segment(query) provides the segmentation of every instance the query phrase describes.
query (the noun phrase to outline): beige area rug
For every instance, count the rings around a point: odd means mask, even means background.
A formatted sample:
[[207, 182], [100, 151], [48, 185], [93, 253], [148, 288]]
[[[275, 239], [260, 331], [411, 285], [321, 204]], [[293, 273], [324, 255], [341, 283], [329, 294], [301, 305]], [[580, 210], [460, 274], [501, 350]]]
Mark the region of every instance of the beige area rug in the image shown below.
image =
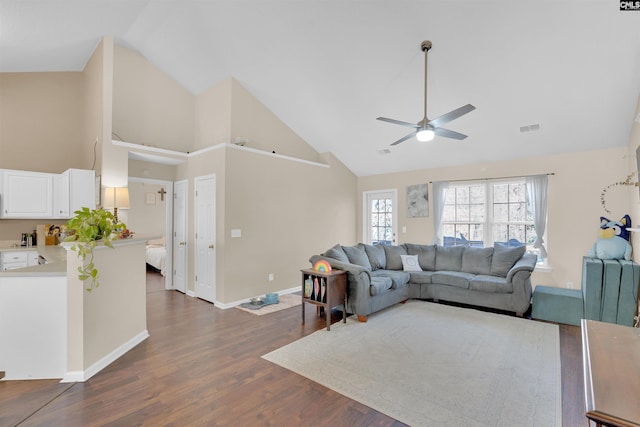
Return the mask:
[[405, 304], [399, 304], [370, 316], [367, 323], [361, 323], [349, 317], [347, 323], [335, 322], [329, 332], [323, 329], [263, 356], [263, 358], [299, 374], [411, 426], [535, 426], [546, 427], [562, 425], [559, 331], [556, 325], [502, 315], [420, 301], [410, 301]]
[[279, 302], [276, 304], [271, 304], [262, 306], [258, 309], [250, 309], [242, 307], [239, 305], [235, 306], [235, 308], [257, 315], [263, 315], [275, 312], [296, 306], [300, 307], [301, 303], [301, 296], [296, 294], [284, 294], [279, 296]]

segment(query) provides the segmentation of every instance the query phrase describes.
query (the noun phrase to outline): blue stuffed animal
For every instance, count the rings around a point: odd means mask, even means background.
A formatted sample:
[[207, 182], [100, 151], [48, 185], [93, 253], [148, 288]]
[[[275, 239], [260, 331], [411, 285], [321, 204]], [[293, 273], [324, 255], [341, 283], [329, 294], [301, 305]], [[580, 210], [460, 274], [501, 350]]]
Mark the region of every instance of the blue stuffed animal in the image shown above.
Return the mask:
[[630, 234], [627, 228], [631, 227], [631, 220], [628, 214], [618, 221], [611, 221], [604, 217], [600, 218], [601, 223], [598, 238], [595, 243], [593, 250], [588, 251], [588, 256], [603, 259], [621, 259], [630, 260], [632, 249], [629, 239]]

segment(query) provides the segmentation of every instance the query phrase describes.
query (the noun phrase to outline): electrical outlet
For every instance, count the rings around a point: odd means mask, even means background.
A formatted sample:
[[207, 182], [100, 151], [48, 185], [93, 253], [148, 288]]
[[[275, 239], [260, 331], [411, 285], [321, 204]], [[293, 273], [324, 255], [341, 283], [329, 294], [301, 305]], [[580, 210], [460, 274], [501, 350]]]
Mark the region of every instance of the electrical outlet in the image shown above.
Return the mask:
[[567, 288], [570, 289], [574, 289], [574, 283], [572, 282], [567, 282], [566, 285]]
[[273, 281], [274, 279], [274, 275], [273, 273], [269, 273], [268, 276], [268, 281]]

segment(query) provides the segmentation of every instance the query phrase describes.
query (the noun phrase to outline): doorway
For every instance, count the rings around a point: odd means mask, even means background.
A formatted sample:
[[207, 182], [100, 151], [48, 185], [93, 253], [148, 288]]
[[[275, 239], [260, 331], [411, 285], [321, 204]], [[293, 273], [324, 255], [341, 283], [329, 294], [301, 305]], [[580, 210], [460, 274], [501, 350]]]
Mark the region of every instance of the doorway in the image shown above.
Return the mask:
[[375, 245], [395, 245], [397, 241], [396, 237], [397, 217], [397, 190], [393, 189], [392, 190], [368, 191], [363, 193], [363, 222], [364, 226], [363, 235], [366, 244]]
[[129, 177], [130, 210], [126, 214], [126, 223], [128, 228], [141, 237], [149, 237], [149, 264], [163, 275], [165, 289], [173, 289], [173, 281], [171, 272], [173, 271], [173, 232], [173, 202], [174, 182], [147, 178]]

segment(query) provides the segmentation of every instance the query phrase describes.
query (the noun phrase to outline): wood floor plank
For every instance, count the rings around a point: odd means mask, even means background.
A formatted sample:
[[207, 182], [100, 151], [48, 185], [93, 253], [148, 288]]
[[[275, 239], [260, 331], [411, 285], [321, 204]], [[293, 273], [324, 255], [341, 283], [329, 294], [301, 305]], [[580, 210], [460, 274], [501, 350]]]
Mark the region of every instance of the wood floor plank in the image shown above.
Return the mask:
[[[56, 381], [0, 381], [0, 426], [19, 425], [23, 427], [48, 426], [245, 426], [400, 426], [404, 424], [285, 369], [261, 359], [262, 355], [325, 327], [325, 320], [316, 316], [315, 310], [307, 310], [304, 325], [300, 322], [300, 308], [293, 308], [261, 316], [234, 309], [221, 310], [206, 302], [186, 296], [176, 291], [164, 291], [164, 282], [159, 274], [148, 272], [147, 315], [150, 337], [85, 383], [60, 384]], [[580, 337], [579, 327], [560, 326], [563, 387], [563, 417], [565, 426], [583, 425], [584, 417]], [[341, 313], [332, 312], [333, 321], [339, 321]]]

